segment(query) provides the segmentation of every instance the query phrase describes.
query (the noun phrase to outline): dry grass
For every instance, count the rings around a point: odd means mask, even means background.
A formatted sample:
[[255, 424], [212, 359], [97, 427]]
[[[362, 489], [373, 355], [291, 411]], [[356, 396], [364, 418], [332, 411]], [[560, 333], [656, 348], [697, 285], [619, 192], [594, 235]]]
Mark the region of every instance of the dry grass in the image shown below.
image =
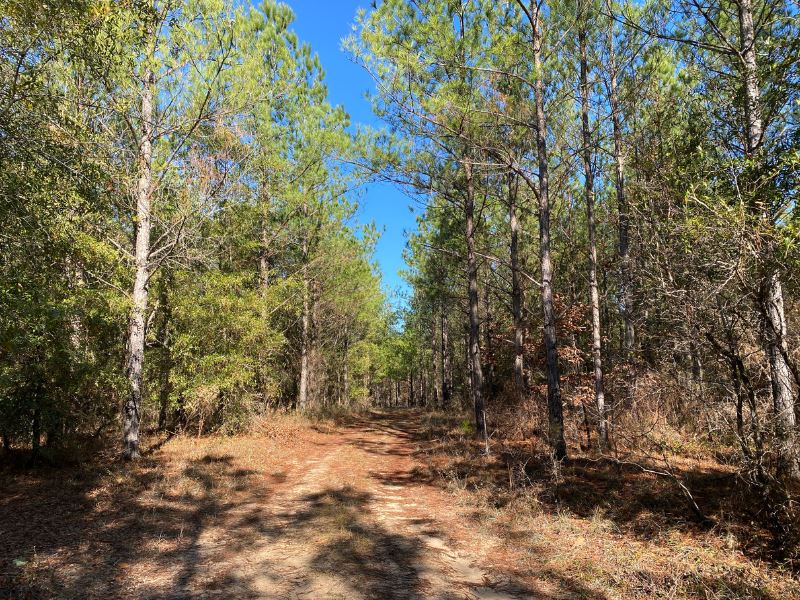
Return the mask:
[[[6, 463], [0, 473], [0, 598], [110, 598], [173, 597], [190, 591], [183, 581], [214, 588], [214, 574], [194, 573], [200, 538], [223, 538], [226, 528], [235, 532], [241, 548], [259, 535], [254, 522], [248, 522], [237, 507], [251, 505], [273, 495], [319, 435], [294, 417], [279, 416], [270, 424], [271, 437], [262, 433], [245, 436], [177, 437], [168, 441], [153, 439], [150, 444], [160, 448], [156, 454], [148, 453], [134, 465], [120, 463], [111, 449], [93, 454], [91, 460], [75, 465], [57, 467], [45, 466], [32, 470]], [[226, 549], [228, 556], [234, 556], [239, 548], [232, 546]]]
[[[174, 437], [135, 465], [124, 465], [102, 451], [91, 461], [63, 468], [41, 467], [32, 471], [8, 464], [0, 472], [0, 598], [63, 598], [268, 597], [255, 585], [268, 563], [304, 572], [311, 563], [319, 585], [344, 598], [348, 583], [356, 582], [366, 597], [391, 597], [390, 591], [413, 584], [423, 598], [426, 583], [417, 574], [426, 559], [415, 533], [390, 527], [376, 510], [404, 510], [402, 500], [379, 500], [378, 489], [385, 484], [414, 501], [448, 546], [468, 551], [489, 575], [536, 592], [530, 597], [610, 599], [615, 598], [800, 598], [800, 582], [770, 556], [766, 534], [753, 524], [730, 468], [715, 460], [711, 451], [699, 445], [669, 459], [715, 523], [698, 522], [673, 482], [632, 468], [605, 464], [573, 444], [570, 461], [556, 470], [539, 438], [522, 436], [536, 425], [515, 419], [510, 436], [492, 439], [492, 455], [486, 456], [459, 417], [409, 412], [319, 421], [281, 415], [257, 424], [248, 436]], [[246, 567], [255, 546], [276, 553], [257, 567]], [[311, 562], [292, 563], [289, 548]]]
[[[670, 463], [679, 477], [686, 482], [713, 523], [699, 523], [673, 481], [631, 468], [605, 464], [573, 445], [570, 461], [555, 471], [541, 440], [521, 437], [493, 438], [491, 457], [484, 456], [482, 444], [464, 432], [463, 419], [432, 414], [426, 418], [420, 435], [418, 456], [425, 461], [427, 474], [450, 492], [456, 502], [486, 536], [497, 536], [504, 541], [493, 555], [496, 569], [514, 563], [514, 574], [541, 589], [572, 578], [586, 587], [574, 590], [574, 597], [617, 598], [750, 598], [779, 599], [800, 597], [800, 583], [795, 575], [770, 556], [769, 535], [753, 522], [748, 499], [743, 497], [731, 468], [714, 460], [707, 451], [694, 445], [685, 455], [670, 455]], [[521, 430], [518, 418], [507, 430]]]

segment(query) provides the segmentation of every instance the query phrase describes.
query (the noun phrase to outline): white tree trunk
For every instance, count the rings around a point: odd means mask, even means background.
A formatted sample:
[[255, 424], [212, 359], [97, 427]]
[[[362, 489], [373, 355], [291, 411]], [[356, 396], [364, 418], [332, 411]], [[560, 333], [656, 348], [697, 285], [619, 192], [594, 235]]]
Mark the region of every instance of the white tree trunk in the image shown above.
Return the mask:
[[[778, 447], [778, 469], [781, 475], [794, 479], [800, 478], [800, 467], [796, 439], [796, 422], [794, 408], [794, 396], [790, 369], [787, 360], [787, 328], [781, 279], [774, 266], [770, 250], [769, 255], [762, 257], [765, 270], [763, 277], [762, 306], [764, 329], [765, 349], [769, 364], [775, 419], [775, 434]], [[744, 79], [747, 155], [750, 160], [758, 161], [762, 143], [763, 129], [752, 4], [751, 0], [739, 0], [740, 50]], [[773, 223], [767, 209], [756, 202], [754, 209], [758, 212], [765, 227], [771, 227]]]
[[127, 346], [126, 372], [128, 383], [128, 393], [123, 406], [123, 456], [127, 461], [139, 457], [139, 441], [140, 415], [143, 393], [143, 376], [146, 333], [146, 316], [148, 300], [148, 288], [150, 273], [150, 248], [152, 181], [153, 106], [154, 98], [154, 73], [148, 69], [144, 74], [142, 81], [141, 114], [141, 135], [138, 152], [138, 168], [139, 174], [136, 192], [136, 218], [135, 277], [129, 322]]

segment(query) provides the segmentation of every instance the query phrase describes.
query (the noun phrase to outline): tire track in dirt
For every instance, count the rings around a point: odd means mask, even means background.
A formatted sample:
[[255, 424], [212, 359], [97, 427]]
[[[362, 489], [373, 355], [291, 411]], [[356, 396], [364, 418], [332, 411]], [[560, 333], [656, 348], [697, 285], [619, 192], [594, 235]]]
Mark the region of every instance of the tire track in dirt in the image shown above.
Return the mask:
[[248, 578], [256, 570], [253, 587], [260, 596], [274, 598], [361, 598], [509, 600], [522, 597], [500, 589], [475, 563], [479, 558], [454, 547], [446, 534], [451, 524], [441, 521], [438, 513], [447, 502], [440, 491], [414, 482], [411, 473], [416, 463], [411, 456], [413, 450], [401, 430], [383, 427], [369, 418], [336, 434], [324, 455], [313, 462], [298, 479], [272, 498], [268, 511], [272, 518], [272, 531], [261, 544], [249, 551], [241, 577]]
[[[464, 528], [452, 509], [452, 501], [444, 492], [415, 478], [414, 446], [403, 426], [414, 426], [398, 416], [377, 413], [308, 443], [307, 455], [281, 474], [269, 497], [253, 495], [232, 507], [202, 534], [193, 550], [195, 567], [191, 582], [175, 590], [175, 597], [300, 599], [507, 600], [532, 597], [517, 590], [508, 581], [491, 576], [478, 567], [487, 549], [485, 537], [479, 548], [465, 544]], [[199, 583], [203, 594], [195, 594]]]

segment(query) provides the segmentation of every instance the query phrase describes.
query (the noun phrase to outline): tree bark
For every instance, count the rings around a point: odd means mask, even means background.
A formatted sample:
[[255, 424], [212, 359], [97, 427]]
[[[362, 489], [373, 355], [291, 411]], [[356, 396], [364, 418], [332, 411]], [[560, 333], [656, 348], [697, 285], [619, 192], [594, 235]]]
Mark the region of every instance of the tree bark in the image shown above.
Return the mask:
[[266, 217], [262, 217], [261, 226], [261, 247], [259, 255], [259, 275], [262, 293], [262, 296], [266, 296], [269, 286], [269, 267], [270, 269], [268, 250], [269, 252], [269, 234], [267, 226], [267, 221]]
[[451, 397], [452, 383], [451, 358], [449, 344], [449, 330], [448, 317], [444, 308], [441, 313], [441, 345], [442, 367], [441, 375], [442, 379], [442, 406], [448, 409]]
[[435, 313], [432, 313], [431, 354], [431, 377], [432, 399], [432, 407], [437, 410], [440, 406], [439, 400], [440, 396], [439, 392], [441, 384], [440, 377], [439, 347], [438, 349], [439, 337], [437, 334], [437, 319]]
[[465, 198], [464, 206], [466, 229], [468, 286], [469, 322], [469, 346], [471, 391], [476, 425], [476, 433], [486, 439], [487, 432], [485, 418], [485, 407], [483, 395], [483, 377], [480, 350], [479, 293], [478, 284], [478, 266], [475, 245], [474, 203], [474, 185], [472, 165], [467, 159], [463, 164], [466, 181]]
[[[303, 270], [302, 283], [303, 302], [302, 317], [300, 376], [298, 399], [298, 409], [302, 411], [308, 409], [309, 379], [311, 335], [311, 297], [310, 282], [308, 274], [309, 242], [305, 235], [302, 241]], [[304, 216], [308, 217], [308, 207], [305, 203], [303, 207]]]
[[138, 151], [138, 180], [136, 192], [136, 231], [135, 254], [135, 276], [128, 332], [126, 370], [128, 385], [128, 393], [123, 406], [123, 458], [130, 461], [139, 457], [139, 439], [140, 415], [143, 393], [144, 354], [146, 337], [146, 314], [148, 302], [148, 290], [150, 274], [150, 244], [151, 222], [152, 176], [153, 111], [155, 75], [148, 67], [142, 79], [141, 116], [141, 134]]
[[495, 395], [497, 382], [496, 380], [495, 359], [491, 335], [491, 330], [493, 319], [490, 294], [490, 288], [488, 284], [483, 288], [484, 318], [483, 326], [484, 348], [484, 359], [486, 362], [485, 387], [487, 395], [492, 398]]
[[349, 406], [349, 359], [348, 361], [349, 353], [349, 337], [346, 331], [345, 336], [343, 354], [343, 398], [345, 403]]
[[[586, 27], [588, 20], [588, 14], [579, 14], [580, 23], [578, 34], [580, 58], [580, 88], [583, 166], [584, 170], [584, 186], [588, 239], [590, 304], [591, 310], [591, 333], [595, 404], [599, 446], [602, 451], [608, 446], [608, 430], [605, 406], [602, 359], [602, 348], [599, 298], [597, 276], [597, 261], [596, 230], [594, 208], [595, 201], [589, 114], [589, 98], [590, 88], [588, 78], [588, 67], [586, 43]], [[579, 2], [578, 6], [579, 13], [583, 12], [585, 6], [583, 2]]]
[[172, 317], [168, 287], [171, 283], [171, 278], [167, 278], [167, 280], [162, 283], [159, 301], [163, 315], [159, 334], [162, 356], [160, 368], [159, 399], [159, 406], [158, 427], [159, 431], [165, 431], [167, 426], [167, 418], [169, 402], [169, 398], [171, 390], [171, 381], [172, 359], [169, 336], [169, 330], [170, 322]]
[[522, 310], [524, 301], [522, 285], [520, 279], [519, 254], [519, 242], [520, 226], [517, 216], [518, 178], [511, 174], [509, 182], [509, 196], [508, 200], [511, 236], [510, 249], [510, 255], [512, 286], [512, 313], [514, 328], [514, 381], [516, 394], [520, 400], [527, 392], [524, 374], [524, 326]]
[[[766, 255], [762, 257], [765, 270], [761, 297], [764, 326], [763, 333], [769, 365], [775, 418], [775, 434], [778, 446], [778, 471], [781, 476], [793, 479], [800, 479], [800, 462], [796, 440], [796, 422], [791, 371], [787, 362], [787, 331], [781, 277], [774, 264], [772, 252], [767, 243]], [[760, 91], [755, 43], [755, 35], [752, 4], [752, 0], [737, 0], [740, 31], [740, 47], [745, 103], [747, 158], [759, 164], [763, 133]], [[755, 202], [754, 209], [766, 229], [774, 225], [765, 203]]]
[[544, 83], [542, 71], [542, 38], [540, 8], [532, 1], [531, 6], [533, 38], [536, 134], [536, 141], [539, 172], [538, 204], [540, 255], [544, 343], [545, 347], [548, 394], [547, 395], [550, 443], [556, 460], [561, 460], [567, 457], [566, 445], [564, 437], [563, 410], [561, 394], [554, 305], [552, 288], [553, 270], [550, 252], [550, 211], [548, 157], [546, 135], [546, 120], [544, 104]]
[[632, 315], [633, 311], [631, 265], [629, 238], [629, 212], [625, 187], [624, 162], [621, 122], [618, 95], [618, 77], [615, 53], [612, 21], [609, 25], [608, 41], [610, 88], [609, 92], [614, 145], [613, 152], [615, 171], [615, 187], [618, 215], [618, 248], [620, 263], [620, 310], [624, 325], [623, 338], [623, 352], [626, 358], [630, 358], [635, 346], [635, 329]]
[[31, 440], [32, 448], [30, 460], [31, 465], [35, 464], [39, 456], [41, 441], [41, 412], [38, 407], [33, 410], [32, 427], [32, 436]]

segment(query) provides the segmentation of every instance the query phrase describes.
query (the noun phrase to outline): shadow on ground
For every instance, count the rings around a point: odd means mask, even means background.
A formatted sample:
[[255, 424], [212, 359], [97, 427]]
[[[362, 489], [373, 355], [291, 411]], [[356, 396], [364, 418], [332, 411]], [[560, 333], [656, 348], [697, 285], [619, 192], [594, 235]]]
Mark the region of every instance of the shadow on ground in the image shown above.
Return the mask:
[[[6, 469], [0, 472], [0, 598], [48, 599], [53, 598], [278, 598], [305, 597], [456, 600], [464, 598], [464, 588], [454, 584], [451, 590], [434, 589], [421, 566], [430, 551], [417, 536], [392, 530], [371, 512], [376, 505], [370, 491], [342, 485], [332, 477], [308, 492], [276, 498], [297, 483], [279, 455], [261, 471], [246, 468], [235, 452], [208, 451], [174, 464], [156, 451], [133, 466], [107, 462], [60, 469], [42, 468], [32, 471]], [[637, 528], [638, 519], [662, 514], [664, 527], [699, 528], [701, 524], [675, 518], [674, 498], [628, 474], [577, 461], [566, 467], [559, 491], [546, 499], [545, 509], [589, 516], [598, 506], [620, 527], [644, 539], [648, 532]], [[437, 444], [452, 444], [453, 423], [444, 420], [423, 422], [421, 413], [411, 411], [357, 416], [339, 424], [344, 433], [328, 433], [332, 447], [345, 443], [373, 457], [411, 457], [420, 453], [444, 452]], [[548, 547], [520, 539], [531, 551], [531, 562], [523, 567], [508, 564], [497, 570], [509, 580], [539, 582], [513, 591], [518, 598], [583, 598], [601, 600], [607, 597], [583, 584], [567, 570], [548, 565]], [[476, 469], [475, 454], [465, 448], [448, 448], [457, 455], [448, 468], [468, 486], [491, 481], [498, 491], [508, 483], [508, 470], [502, 455]], [[373, 474], [374, 482], [413, 487], [416, 494], [448, 485], [440, 472], [425, 466]], [[688, 583], [696, 589], [724, 589], [733, 597], [769, 598], [756, 588], [722, 576]], [[649, 570], [633, 573], [641, 596], [658, 594], [667, 584]], [[433, 512], [424, 524], [427, 532], [439, 528]], [[525, 473], [532, 479], [544, 476], [533, 463]], [[510, 543], [519, 532], [508, 531]]]

